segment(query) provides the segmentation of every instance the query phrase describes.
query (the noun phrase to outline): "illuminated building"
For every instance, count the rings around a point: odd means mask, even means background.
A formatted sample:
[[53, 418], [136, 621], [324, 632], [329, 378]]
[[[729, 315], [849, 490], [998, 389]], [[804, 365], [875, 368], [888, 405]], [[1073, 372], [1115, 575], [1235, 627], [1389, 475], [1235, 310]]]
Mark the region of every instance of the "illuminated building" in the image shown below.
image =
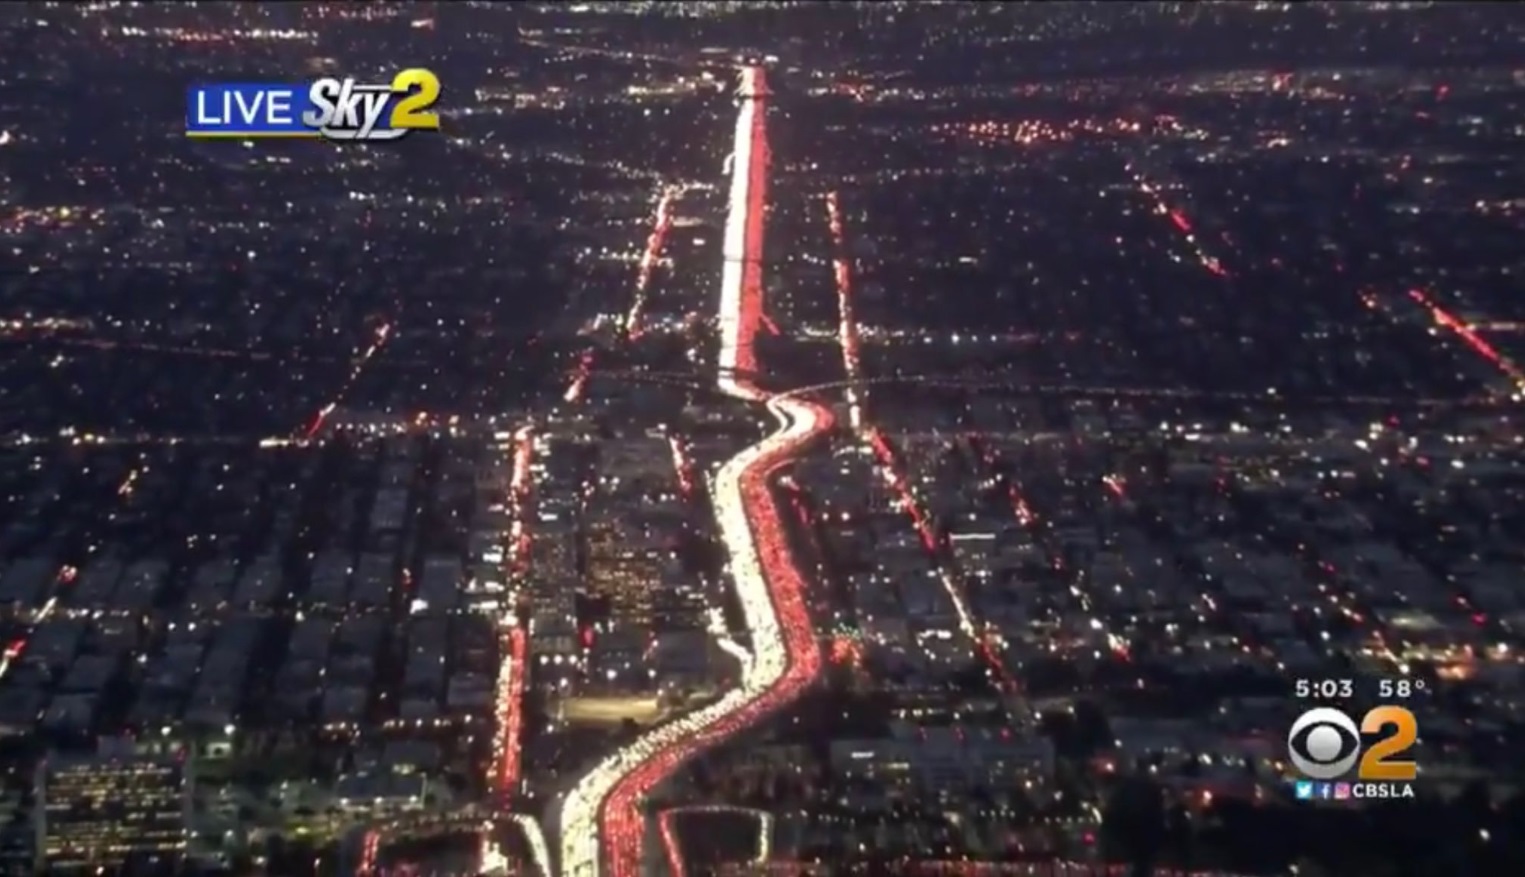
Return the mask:
[[637, 530], [626, 521], [611, 516], [589, 523], [587, 542], [587, 574], [588, 590], [593, 596], [610, 600], [611, 618], [643, 629], [651, 621], [651, 583], [660, 580], [663, 568], [662, 555], [671, 551], [659, 537]]
[[106, 740], [95, 755], [81, 756], [52, 755], [39, 766], [36, 779], [37, 799], [35, 814], [37, 870], [49, 873], [78, 868], [119, 868], [131, 861], [172, 863], [186, 853], [192, 782], [190, 762], [183, 757], [145, 757], [136, 753], [129, 742]]

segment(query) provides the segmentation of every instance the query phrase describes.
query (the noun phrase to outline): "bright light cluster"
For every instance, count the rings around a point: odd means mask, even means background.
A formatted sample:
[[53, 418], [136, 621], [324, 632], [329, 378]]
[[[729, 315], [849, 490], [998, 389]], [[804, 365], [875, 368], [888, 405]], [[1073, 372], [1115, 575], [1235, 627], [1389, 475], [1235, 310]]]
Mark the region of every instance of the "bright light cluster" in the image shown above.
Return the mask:
[[[683, 191], [678, 187], [666, 187], [661, 192], [653, 212], [653, 226], [638, 262], [638, 273], [631, 307], [619, 323], [626, 341], [636, 340], [644, 331], [643, 317], [651, 280], [662, 254], [667, 236], [674, 223], [674, 204]], [[569, 404], [579, 403], [584, 397], [596, 363], [595, 350], [588, 350], [581, 355], [571, 371], [568, 385], [563, 394], [563, 401]]]
[[1172, 122], [1167, 116], [1148, 123], [1123, 118], [1070, 120], [1058, 122], [1036, 119], [1007, 122], [989, 120], [971, 123], [934, 125], [934, 133], [986, 144], [1029, 146], [1072, 142], [1080, 137], [1119, 138], [1136, 136]]
[[376, 830], [369, 830], [361, 839], [359, 860], [356, 871], [357, 877], [369, 877], [377, 872], [377, 863], [379, 855], [380, 841], [380, 832]]
[[522, 814], [508, 814], [507, 818], [519, 827], [527, 841], [531, 857], [541, 877], [551, 877], [552, 873], [549, 849], [545, 835], [539, 823], [532, 817]]
[[1204, 270], [1219, 278], [1228, 278], [1229, 274], [1218, 258], [1208, 253], [1198, 235], [1194, 224], [1181, 209], [1170, 207], [1167, 203], [1161, 188], [1148, 180], [1134, 167], [1130, 164], [1127, 169], [1134, 179], [1140, 193], [1151, 202], [1156, 214], [1168, 217], [1171, 223], [1176, 229], [1196, 260]]
[[1519, 392], [1525, 392], [1525, 373], [1484, 339], [1473, 326], [1436, 304], [1423, 290], [1415, 289], [1409, 291], [1410, 298], [1427, 311], [1436, 326], [1449, 330], [1466, 345], [1468, 349], [1491, 365], [1509, 379]]
[[673, 205], [681, 191], [675, 187], [667, 187], [661, 194], [654, 212], [653, 229], [648, 237], [646, 247], [640, 259], [636, 286], [631, 307], [624, 320], [624, 330], [627, 338], [633, 340], [642, 334], [641, 321], [652, 276], [663, 252], [666, 238], [673, 224]]
[[793, 700], [819, 674], [821, 658], [803, 597], [804, 580], [795, 566], [769, 482], [773, 473], [832, 425], [831, 411], [817, 404], [766, 393], [751, 382], [756, 360], [752, 343], [761, 319], [761, 252], [766, 185], [765, 77], [761, 69], [747, 68], [742, 76], [725, 244], [719, 322], [721, 333], [719, 388], [737, 398], [766, 403], [779, 422], [780, 430], [723, 464], [713, 481], [719, 529], [730, 551], [730, 569], [756, 653], [740, 685], [709, 706], [657, 728], [605, 759], [568, 794], [561, 813], [563, 874], [597, 877], [606, 864], [614, 877], [635, 877], [642, 869], [646, 836], [643, 802], [671, 773], [700, 751], [749, 726]]
[[[504, 804], [516, 790], [521, 771], [522, 707], [527, 661], [527, 634], [515, 617], [516, 608], [509, 605], [500, 621], [503, 657], [499, 670], [495, 702], [495, 730], [488, 779], [489, 787]], [[507, 560], [510, 576], [517, 578], [525, 572], [528, 561], [531, 536], [528, 527], [528, 505], [531, 488], [535, 436], [532, 428], [526, 425], [514, 434], [509, 501], [514, 514]]]
[[563, 395], [563, 401], [569, 404], [573, 404], [581, 401], [586, 391], [586, 387], [591, 374], [594, 363], [594, 352], [590, 350], [584, 352], [580, 357], [571, 374], [571, 378], [567, 388]]
[[384, 346], [391, 335], [391, 323], [378, 326], [373, 336], [371, 344], [354, 359], [350, 372], [333, 399], [322, 407], [308, 424], [303, 435], [306, 439], [313, 439], [321, 431], [326, 421], [357, 381], [367, 365]]
[[493, 747], [493, 768], [490, 787], [501, 797], [510, 796], [515, 789], [520, 773], [520, 746], [522, 718], [521, 704], [523, 695], [526, 648], [526, 636], [522, 627], [515, 625], [505, 631], [503, 637], [504, 658], [500, 667], [495, 706], [495, 733]]
[[834, 191], [826, 195], [826, 207], [833, 248], [833, 269], [840, 313], [838, 333], [845, 374], [849, 382], [843, 390], [847, 403], [850, 427], [856, 432], [863, 429], [862, 405], [859, 389], [861, 379], [859, 339], [857, 325], [852, 306], [852, 272], [845, 241], [845, 233], [838, 194]]

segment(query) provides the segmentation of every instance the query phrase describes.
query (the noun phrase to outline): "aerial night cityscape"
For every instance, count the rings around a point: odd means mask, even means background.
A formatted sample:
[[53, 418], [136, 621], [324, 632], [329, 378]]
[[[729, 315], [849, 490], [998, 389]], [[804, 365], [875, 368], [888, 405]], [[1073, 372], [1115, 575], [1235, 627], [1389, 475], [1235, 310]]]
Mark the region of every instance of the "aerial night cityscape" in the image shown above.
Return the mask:
[[0, 3], [0, 704], [0, 874], [633, 877], [1091, 877], [1522, 877], [1525, 858], [1525, 6], [1482, 2], [468, 2], [78, 2]]

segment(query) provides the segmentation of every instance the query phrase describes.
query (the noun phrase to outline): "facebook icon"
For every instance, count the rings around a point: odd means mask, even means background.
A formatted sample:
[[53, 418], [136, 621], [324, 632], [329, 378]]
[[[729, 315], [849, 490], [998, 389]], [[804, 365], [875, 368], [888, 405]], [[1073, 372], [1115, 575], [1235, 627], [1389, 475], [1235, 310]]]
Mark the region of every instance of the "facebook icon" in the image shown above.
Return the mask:
[[1313, 786], [1312, 782], [1300, 781], [1295, 784], [1295, 795], [1298, 800], [1308, 800], [1312, 798], [1313, 794]]

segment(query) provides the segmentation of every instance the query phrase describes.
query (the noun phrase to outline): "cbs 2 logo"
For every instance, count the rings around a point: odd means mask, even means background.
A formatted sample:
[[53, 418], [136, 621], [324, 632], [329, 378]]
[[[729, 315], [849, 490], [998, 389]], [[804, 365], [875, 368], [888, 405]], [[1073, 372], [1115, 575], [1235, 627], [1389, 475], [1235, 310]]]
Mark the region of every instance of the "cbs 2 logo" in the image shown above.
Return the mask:
[[[1413, 760], [1398, 760], [1418, 742], [1417, 720], [1410, 710], [1402, 706], [1384, 705], [1368, 711], [1358, 724], [1342, 710], [1328, 707], [1311, 708], [1296, 719], [1288, 733], [1287, 746], [1291, 762], [1304, 776], [1319, 780], [1337, 779], [1359, 764], [1356, 778], [1367, 781], [1405, 782], [1414, 780], [1417, 775], [1417, 766]], [[1362, 734], [1386, 734], [1367, 747], [1362, 751]]]

